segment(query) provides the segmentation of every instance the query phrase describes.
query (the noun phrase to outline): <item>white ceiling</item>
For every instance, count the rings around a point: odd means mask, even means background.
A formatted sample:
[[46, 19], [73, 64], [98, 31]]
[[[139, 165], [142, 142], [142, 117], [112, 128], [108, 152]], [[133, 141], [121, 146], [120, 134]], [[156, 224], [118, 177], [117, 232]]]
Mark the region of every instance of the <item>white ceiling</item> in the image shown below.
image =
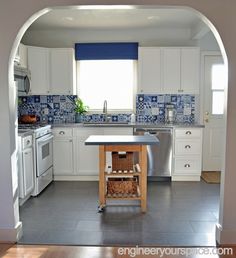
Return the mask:
[[185, 28], [192, 29], [200, 23], [200, 19], [192, 11], [181, 9], [176, 9], [170, 8], [172, 9], [61, 9], [53, 10], [42, 16], [32, 24], [29, 30], [40, 30], [63, 29], [67, 28], [70, 29], [97, 29], [95, 28], [104, 29], [109, 29], [114, 28], [118, 29], [131, 28], [148, 28], [152, 27], [159, 28]]

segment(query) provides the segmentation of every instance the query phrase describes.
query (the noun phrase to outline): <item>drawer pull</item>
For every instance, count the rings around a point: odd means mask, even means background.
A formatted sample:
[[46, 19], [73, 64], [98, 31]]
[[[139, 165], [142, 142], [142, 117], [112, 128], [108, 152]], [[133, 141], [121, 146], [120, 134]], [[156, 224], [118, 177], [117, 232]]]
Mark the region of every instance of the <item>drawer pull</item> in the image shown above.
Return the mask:
[[192, 134], [191, 131], [186, 131], [186, 135], [191, 135]]
[[32, 142], [30, 140], [27, 140], [26, 144], [28, 145]]
[[60, 131], [59, 133], [60, 135], [64, 135], [66, 133], [64, 131]]
[[186, 145], [185, 148], [186, 149], [190, 149], [192, 147], [190, 145]]
[[190, 168], [190, 164], [185, 164], [184, 167], [186, 168]]

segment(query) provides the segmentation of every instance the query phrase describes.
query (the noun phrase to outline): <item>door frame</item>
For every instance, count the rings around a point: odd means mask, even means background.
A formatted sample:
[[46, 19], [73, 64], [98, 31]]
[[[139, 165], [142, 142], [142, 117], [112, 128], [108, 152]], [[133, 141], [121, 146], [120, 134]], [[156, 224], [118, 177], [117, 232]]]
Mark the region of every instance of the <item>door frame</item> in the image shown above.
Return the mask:
[[[219, 55], [217, 56], [222, 56], [223, 62], [224, 60], [224, 59], [221, 52], [219, 51], [203, 51], [202, 50], [201, 55], [200, 66], [201, 64], [200, 71], [201, 75], [200, 76], [200, 99], [199, 103], [200, 107], [200, 113], [199, 122], [204, 125], [204, 91], [205, 65], [205, 57], [208, 56], [214, 56]], [[223, 117], [225, 127], [224, 130], [226, 130], [226, 115], [224, 112]], [[221, 157], [223, 158], [222, 162], [222, 166], [221, 171], [223, 171], [225, 165], [224, 162], [225, 157]], [[224, 137], [223, 147], [226, 143], [226, 138]], [[203, 139], [202, 143], [204, 146], [204, 136]], [[202, 170], [203, 168], [203, 162], [202, 164]], [[203, 157], [202, 156], [202, 159], [203, 161]], [[203, 155], [203, 151], [202, 154]]]

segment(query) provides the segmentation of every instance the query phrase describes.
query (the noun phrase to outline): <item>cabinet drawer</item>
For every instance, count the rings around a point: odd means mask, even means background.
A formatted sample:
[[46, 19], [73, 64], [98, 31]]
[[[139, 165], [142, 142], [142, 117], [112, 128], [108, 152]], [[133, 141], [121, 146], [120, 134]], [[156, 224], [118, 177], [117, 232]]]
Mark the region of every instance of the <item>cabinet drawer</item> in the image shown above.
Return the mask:
[[73, 132], [72, 128], [54, 128], [53, 131], [53, 135], [56, 137], [71, 137], [73, 136]]
[[201, 141], [199, 140], [184, 140], [180, 139], [182, 140], [176, 140], [175, 143], [175, 155], [190, 155], [201, 154]]
[[193, 138], [201, 138], [201, 134], [202, 130], [200, 129], [188, 128], [190, 129], [186, 128], [188, 129], [184, 128], [186, 129], [176, 129], [175, 132], [175, 137], [178, 138], [186, 138], [184, 139]]
[[195, 156], [197, 157], [189, 158], [175, 158], [174, 163], [174, 174], [191, 174], [196, 173], [194, 174], [199, 174], [201, 170], [201, 160], [200, 156]]
[[23, 149], [24, 149], [28, 148], [32, 146], [32, 142], [33, 140], [32, 135], [27, 135], [29, 136], [25, 136], [22, 140], [22, 145]]

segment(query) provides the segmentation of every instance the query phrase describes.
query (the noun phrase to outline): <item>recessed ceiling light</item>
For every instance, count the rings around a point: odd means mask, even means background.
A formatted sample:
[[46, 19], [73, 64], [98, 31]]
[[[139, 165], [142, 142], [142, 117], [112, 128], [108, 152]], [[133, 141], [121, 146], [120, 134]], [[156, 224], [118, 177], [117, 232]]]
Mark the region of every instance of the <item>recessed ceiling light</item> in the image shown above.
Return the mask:
[[158, 16], [148, 16], [147, 19], [150, 20], [160, 20], [160, 17]]

